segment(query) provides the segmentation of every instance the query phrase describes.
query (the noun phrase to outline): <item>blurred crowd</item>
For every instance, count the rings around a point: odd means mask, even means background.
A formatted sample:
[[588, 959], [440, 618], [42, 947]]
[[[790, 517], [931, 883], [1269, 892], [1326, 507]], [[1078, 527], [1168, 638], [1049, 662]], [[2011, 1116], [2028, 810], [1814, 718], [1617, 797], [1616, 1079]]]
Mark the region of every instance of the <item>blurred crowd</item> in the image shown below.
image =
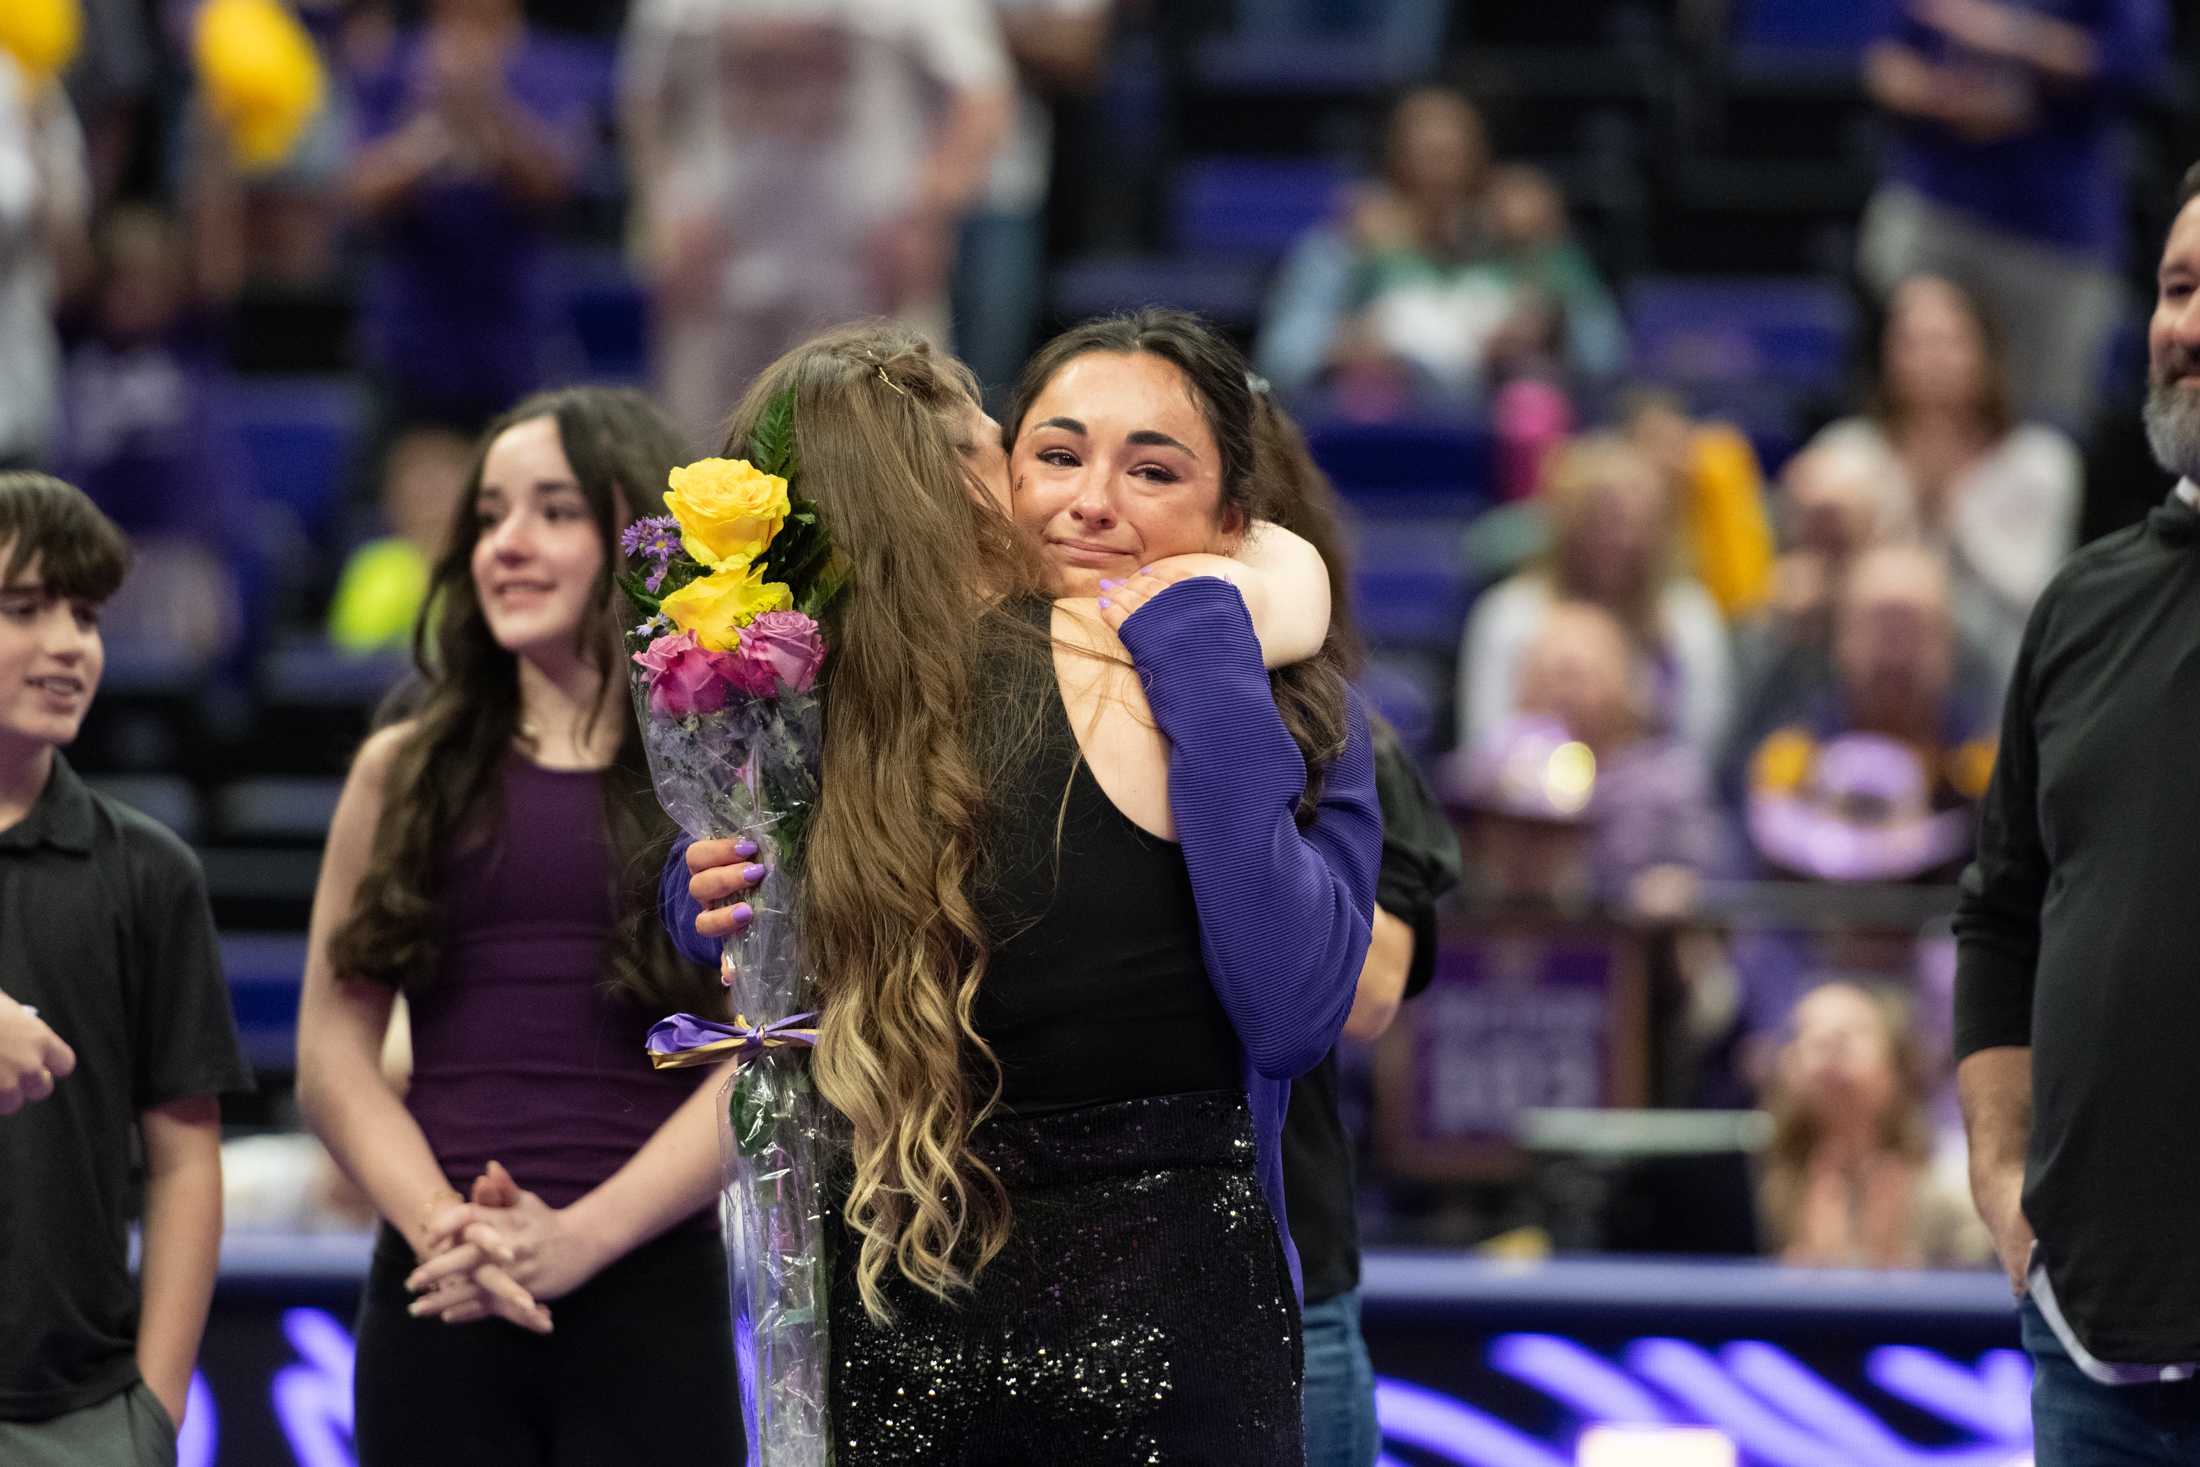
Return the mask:
[[[1941, 1076], [1891, 992], [1930, 1005], [1931, 933], [1864, 951], [1791, 936], [1704, 936], [1720, 887], [1760, 879], [1853, 886], [1945, 883], [1960, 869], [1993, 761], [2000, 699], [2030, 607], [2076, 542], [2087, 493], [2082, 464], [2114, 337], [2135, 310], [2115, 129], [2167, 46], [2161, 0], [2118, 0], [2066, 22], [2004, 0], [1903, 0], [1867, 42], [1861, 82], [1891, 136], [1852, 262], [1869, 323], [1854, 392], [1800, 446], [1771, 444], [1635, 372], [1618, 290], [1575, 227], [1553, 174], [1499, 154], [1473, 96], [1444, 83], [1408, 87], [1388, 106], [1375, 158], [1275, 271], [1252, 345], [1258, 368], [1302, 416], [1377, 423], [1451, 416], [1485, 425], [1496, 441], [1496, 504], [1470, 532], [1481, 590], [1463, 619], [1437, 780], [1467, 833], [1477, 902], [1619, 916], [1672, 937], [1661, 964], [1675, 1064], [1660, 1073], [1661, 1104], [1767, 1104], [1779, 1127], [1763, 1176], [1768, 1237], [1797, 1259], [1895, 1264], [1985, 1256], [1940, 1189], [1933, 1097]], [[73, 58], [38, 48], [47, 0], [12, 0], [0, 36], [0, 463], [43, 465], [81, 485], [134, 537], [142, 557], [109, 623], [116, 641], [170, 641], [218, 666], [290, 624], [364, 651], [406, 641], [482, 424], [525, 392], [583, 370], [550, 280], [552, 248], [588, 220], [618, 238], [649, 305], [645, 373], [701, 452], [749, 375], [822, 323], [897, 315], [954, 344], [992, 391], [1010, 384], [1047, 317], [1053, 105], [1097, 86], [1124, 25], [1155, 9], [1108, 0], [641, 0], [577, 17], [617, 41], [608, 54], [510, 0], [83, 0]], [[353, 359], [371, 401], [326, 574], [251, 482], [229, 408], [245, 303], [335, 296], [352, 307]], [[1317, 8], [1398, 30], [1441, 28], [1440, 7], [1245, 5], [1249, 28]]]

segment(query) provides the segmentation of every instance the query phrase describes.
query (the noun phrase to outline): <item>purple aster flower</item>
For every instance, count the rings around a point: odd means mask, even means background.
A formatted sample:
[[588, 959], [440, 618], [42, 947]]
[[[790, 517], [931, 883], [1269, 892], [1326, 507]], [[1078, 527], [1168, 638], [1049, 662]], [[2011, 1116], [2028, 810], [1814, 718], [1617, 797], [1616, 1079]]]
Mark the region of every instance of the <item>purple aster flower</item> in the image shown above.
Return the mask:
[[658, 562], [661, 571], [663, 566], [679, 548], [678, 527], [676, 519], [670, 516], [655, 516], [636, 520], [627, 526], [620, 538], [621, 549], [631, 559], [647, 558]]

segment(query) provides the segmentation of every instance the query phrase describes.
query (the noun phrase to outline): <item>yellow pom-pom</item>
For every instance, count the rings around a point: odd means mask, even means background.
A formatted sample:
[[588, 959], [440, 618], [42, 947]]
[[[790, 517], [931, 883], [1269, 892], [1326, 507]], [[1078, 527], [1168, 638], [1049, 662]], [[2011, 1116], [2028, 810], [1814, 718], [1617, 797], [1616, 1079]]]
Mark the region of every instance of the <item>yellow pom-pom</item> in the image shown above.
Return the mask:
[[298, 19], [277, 0], [207, 0], [196, 16], [193, 39], [194, 62], [208, 108], [228, 138], [235, 161], [246, 170], [263, 169], [281, 162], [322, 106], [325, 79], [311, 39]]
[[35, 86], [52, 81], [69, 64], [78, 48], [81, 30], [81, 15], [78, 0], [5, 0], [0, 5], [0, 51], [11, 56]]
[[371, 542], [356, 551], [341, 573], [328, 620], [329, 641], [346, 651], [362, 653], [406, 646], [429, 593], [432, 569], [425, 553], [403, 539], [389, 538]]

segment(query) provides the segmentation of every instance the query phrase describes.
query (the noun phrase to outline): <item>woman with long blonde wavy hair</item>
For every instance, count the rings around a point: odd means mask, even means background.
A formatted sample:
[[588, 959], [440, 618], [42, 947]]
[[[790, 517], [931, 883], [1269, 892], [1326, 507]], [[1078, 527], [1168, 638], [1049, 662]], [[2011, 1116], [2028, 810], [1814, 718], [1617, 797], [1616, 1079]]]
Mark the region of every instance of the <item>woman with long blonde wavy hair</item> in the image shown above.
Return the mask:
[[[1283, 1232], [1257, 1166], [1252, 1077], [1286, 1078], [1328, 1051], [1364, 954], [1380, 838], [1364, 719], [1339, 696], [1335, 744], [1304, 750], [1271, 696], [1258, 632], [1284, 599], [1260, 575], [1136, 577], [1108, 606], [1050, 599], [1059, 577], [1013, 520], [1002, 446], [966, 371], [901, 328], [875, 324], [828, 334], [783, 357], [754, 384], [731, 419], [726, 452], [740, 454], [763, 408], [791, 389], [802, 493], [817, 503], [850, 575], [828, 624], [821, 792], [804, 845], [802, 945], [822, 994], [814, 1079], [847, 1124], [847, 1152], [831, 1198], [843, 1226], [831, 1293], [833, 1446], [839, 1463], [1019, 1462], [1084, 1450], [1084, 1460], [1296, 1461], [1300, 1446], [1298, 1310]], [[708, 1105], [684, 1147], [669, 1141], [556, 1221], [516, 1210], [508, 1273], [532, 1290], [539, 1255], [596, 1266], [715, 1180]], [[1183, 481], [1209, 521], [1248, 495], [1237, 414], [1250, 410], [1239, 363], [1236, 396], [1187, 404], [1164, 434], [1211, 470]]]

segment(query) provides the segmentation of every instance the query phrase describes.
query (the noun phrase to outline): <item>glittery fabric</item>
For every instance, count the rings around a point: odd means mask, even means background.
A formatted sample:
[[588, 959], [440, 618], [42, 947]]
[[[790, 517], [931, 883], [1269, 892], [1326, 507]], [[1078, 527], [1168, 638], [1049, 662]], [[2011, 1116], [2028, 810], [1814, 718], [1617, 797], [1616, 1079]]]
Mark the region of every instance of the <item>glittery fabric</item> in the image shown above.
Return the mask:
[[1215, 1464], [1219, 1467], [1295, 1467], [1302, 1462], [1300, 1322], [1273, 1219], [1257, 1181], [1250, 1112], [1243, 1093], [1205, 1091], [989, 1121], [977, 1143], [1010, 1192], [1013, 1231], [1005, 1251], [979, 1274], [972, 1293], [944, 1305], [889, 1274], [895, 1321], [879, 1327], [863, 1312], [852, 1275], [853, 1244], [840, 1248], [831, 1299], [831, 1406], [837, 1467], [919, 1463], [1003, 1467], [1117, 1467], [1121, 1464]]

